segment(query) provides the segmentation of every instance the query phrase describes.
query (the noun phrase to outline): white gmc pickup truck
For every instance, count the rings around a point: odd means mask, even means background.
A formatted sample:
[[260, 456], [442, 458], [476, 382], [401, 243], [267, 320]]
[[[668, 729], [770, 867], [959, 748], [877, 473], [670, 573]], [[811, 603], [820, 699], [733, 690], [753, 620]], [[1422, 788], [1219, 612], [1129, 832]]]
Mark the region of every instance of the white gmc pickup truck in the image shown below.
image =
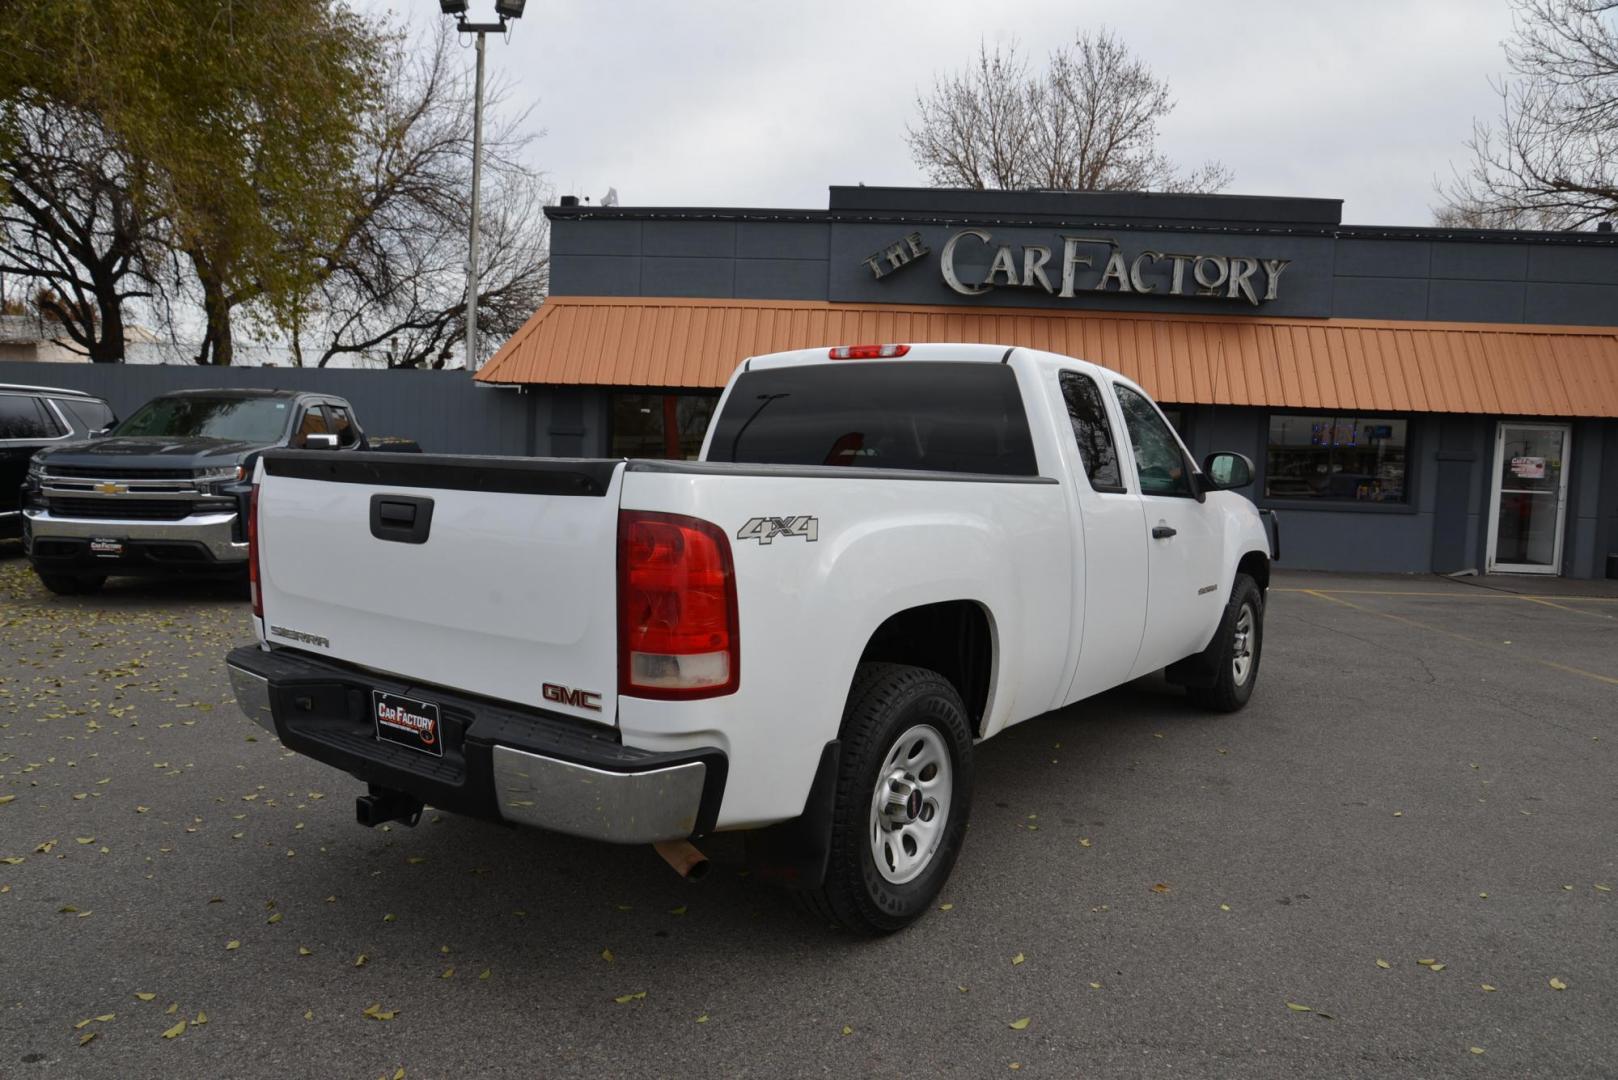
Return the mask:
[[1252, 502], [1230, 490], [1252, 482], [1250, 461], [1215, 453], [1199, 469], [1151, 399], [1127, 378], [1088, 362], [1020, 348], [941, 344], [826, 347], [750, 358], [728, 383], [698, 461], [543, 459], [268, 451], [258, 465], [249, 537], [258, 643], [229, 654], [229, 674], [242, 709], [292, 748], [367, 781], [360, 822], [415, 821], [423, 805], [621, 843], [655, 843], [678, 866], [701, 860], [688, 842], [719, 830], [746, 830], [755, 867], [801, 893], [810, 909], [865, 933], [892, 932], [916, 918], [939, 892], [960, 850], [972, 802], [974, 745], [1010, 726], [1162, 668], [1201, 705], [1228, 712], [1244, 705], [1256, 684], [1274, 539]]

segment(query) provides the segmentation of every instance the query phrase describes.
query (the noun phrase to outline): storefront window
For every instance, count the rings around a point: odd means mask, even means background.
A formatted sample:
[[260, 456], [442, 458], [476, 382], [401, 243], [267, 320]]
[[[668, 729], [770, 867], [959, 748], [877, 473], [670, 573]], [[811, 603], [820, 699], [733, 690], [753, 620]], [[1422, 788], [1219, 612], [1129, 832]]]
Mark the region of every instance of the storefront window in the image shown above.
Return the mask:
[[1264, 495], [1276, 498], [1358, 502], [1402, 503], [1407, 501], [1407, 420], [1388, 418], [1318, 415], [1274, 415], [1270, 417]]
[[718, 398], [718, 394], [681, 394], [615, 393], [611, 399], [610, 457], [694, 459], [699, 455], [704, 437]]

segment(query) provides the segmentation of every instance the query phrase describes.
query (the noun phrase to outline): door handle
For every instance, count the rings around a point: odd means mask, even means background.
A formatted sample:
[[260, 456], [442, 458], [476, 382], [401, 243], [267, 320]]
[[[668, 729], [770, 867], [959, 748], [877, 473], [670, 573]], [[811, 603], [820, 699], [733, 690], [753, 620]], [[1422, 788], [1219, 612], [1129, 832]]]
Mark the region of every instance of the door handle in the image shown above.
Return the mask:
[[1166, 539], [1177, 535], [1177, 530], [1172, 527], [1165, 525], [1157, 525], [1152, 530], [1152, 537], [1155, 539]]

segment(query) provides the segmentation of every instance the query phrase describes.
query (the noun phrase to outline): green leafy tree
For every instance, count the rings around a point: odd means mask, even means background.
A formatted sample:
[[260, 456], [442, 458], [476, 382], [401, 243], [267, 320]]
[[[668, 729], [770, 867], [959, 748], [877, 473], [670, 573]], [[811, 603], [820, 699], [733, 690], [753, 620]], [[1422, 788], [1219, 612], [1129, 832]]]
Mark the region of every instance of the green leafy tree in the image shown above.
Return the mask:
[[[25, 92], [94, 117], [127, 160], [142, 162], [141, 183], [129, 189], [141, 217], [166, 221], [169, 242], [193, 267], [206, 325], [198, 363], [229, 364], [233, 355], [235, 313], [246, 305], [266, 325], [279, 322], [327, 271], [325, 253], [339, 248], [356, 206], [352, 177], [361, 119], [379, 94], [374, 72], [387, 36], [383, 28], [334, 0], [52, 0], [48, 3], [0, 3], [0, 101]], [[16, 142], [15, 132], [0, 131], [0, 151]]]

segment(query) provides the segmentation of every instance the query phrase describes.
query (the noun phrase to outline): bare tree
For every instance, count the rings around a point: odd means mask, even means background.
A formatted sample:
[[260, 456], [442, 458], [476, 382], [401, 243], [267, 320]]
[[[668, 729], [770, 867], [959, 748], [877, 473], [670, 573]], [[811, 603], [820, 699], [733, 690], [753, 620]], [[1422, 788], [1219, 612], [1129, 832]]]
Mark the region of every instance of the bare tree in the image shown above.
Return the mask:
[[915, 124], [906, 128], [913, 158], [934, 185], [976, 188], [1035, 188], [1077, 190], [1217, 191], [1228, 185], [1232, 175], [1220, 162], [1209, 162], [1186, 173], [1157, 148], [1158, 123], [1175, 108], [1167, 86], [1109, 30], [1078, 33], [1072, 46], [1053, 50], [1044, 69], [1031, 74], [1015, 43], [991, 50], [982, 43], [973, 66], [935, 79], [930, 95], [917, 95]]
[[1445, 203], [1434, 211], [1437, 223], [1477, 227], [1571, 229], [1618, 215], [1618, 0], [1513, 0], [1515, 29], [1504, 50], [1513, 76], [1493, 82], [1500, 110], [1494, 122], [1476, 121], [1467, 146], [1472, 158], [1438, 189]]
[[[435, 21], [427, 47], [414, 53], [398, 38], [380, 79], [384, 92], [363, 125], [358, 207], [315, 289], [292, 311], [288, 328], [296, 357], [323, 367], [338, 355], [386, 355], [392, 367], [446, 366], [464, 339], [471, 154], [470, 122], [473, 88], [468, 72], [456, 62], [454, 31]], [[485, 94], [484, 209], [480, 232], [479, 323], [492, 343], [516, 331], [541, 303], [547, 282], [548, 261], [543, 178], [521, 160], [536, 135], [524, 132], [526, 115], [502, 109], [508, 90], [498, 84]]]
[[3, 105], [9, 139], [0, 159], [0, 274], [15, 274], [40, 284], [36, 299], [40, 315], [61, 326], [68, 339], [67, 346], [97, 362], [121, 362], [125, 355], [125, 302], [152, 294], [150, 263], [159, 249], [161, 222], [140, 209], [130, 189], [142, 173], [91, 115], [25, 90]]

